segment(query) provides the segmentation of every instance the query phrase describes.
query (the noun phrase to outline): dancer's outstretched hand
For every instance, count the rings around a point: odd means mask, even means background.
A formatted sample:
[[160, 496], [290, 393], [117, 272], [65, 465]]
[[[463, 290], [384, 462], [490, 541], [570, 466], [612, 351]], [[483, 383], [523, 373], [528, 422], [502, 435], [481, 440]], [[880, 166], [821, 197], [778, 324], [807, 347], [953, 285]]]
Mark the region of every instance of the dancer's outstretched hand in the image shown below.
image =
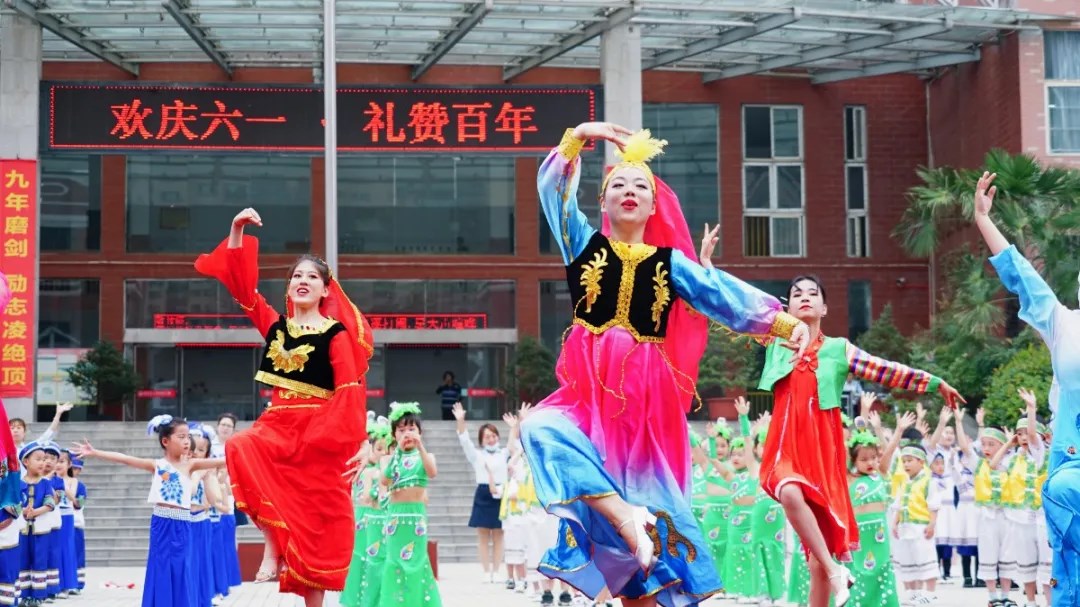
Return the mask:
[[623, 126], [614, 123], [606, 122], [586, 122], [578, 125], [573, 132], [573, 136], [580, 140], [589, 140], [602, 139], [613, 143], [622, 151], [625, 147], [625, 142], [624, 137], [628, 137], [633, 134], [633, 131]]
[[992, 184], [996, 177], [996, 173], [984, 172], [977, 184], [974, 196], [975, 214], [985, 216], [990, 212], [997, 189]]
[[90, 443], [85, 438], [81, 443], [77, 442], [73, 444], [71, 451], [73, 454], [80, 458], [94, 457], [96, 455], [96, 451]]
[[955, 410], [958, 407], [957, 402], [964, 403], [966, 404], [966, 401], [958, 391], [946, 382], [942, 381], [938, 390], [939, 394], [945, 399], [946, 405], [950, 408]]
[[699, 253], [699, 261], [702, 266], [710, 270], [714, 268], [711, 259], [715, 247], [718, 243], [718, 232], [720, 228], [719, 224], [710, 229], [709, 223], [705, 223], [704, 232]]

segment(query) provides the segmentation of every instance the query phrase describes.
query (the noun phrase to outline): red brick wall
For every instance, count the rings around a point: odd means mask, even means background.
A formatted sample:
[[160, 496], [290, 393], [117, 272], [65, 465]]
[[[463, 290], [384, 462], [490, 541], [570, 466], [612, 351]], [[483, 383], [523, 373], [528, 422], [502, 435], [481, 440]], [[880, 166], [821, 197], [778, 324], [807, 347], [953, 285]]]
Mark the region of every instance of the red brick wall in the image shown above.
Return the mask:
[[[722, 244], [722, 266], [747, 280], [786, 280], [798, 273], [813, 272], [821, 276], [829, 287], [831, 310], [824, 328], [832, 334], [847, 334], [847, 280], [871, 280], [874, 315], [887, 303], [892, 303], [902, 329], [927, 324], [929, 305], [927, 263], [907, 258], [888, 235], [904, 209], [904, 191], [916, 182], [914, 168], [927, 162], [925, 91], [921, 82], [913, 76], [898, 75], [816, 86], [803, 79], [746, 77], [703, 85], [699, 75], [673, 72], [645, 72], [645, 102], [711, 103], [720, 105], [720, 157]], [[742, 257], [741, 106], [751, 104], [802, 104], [804, 125], [808, 257], [800, 259], [766, 259]], [[523, 157], [517, 164], [516, 234], [517, 250], [515, 256], [409, 256], [342, 256], [341, 278], [369, 278], [516, 279], [517, 285], [516, 321], [524, 334], [538, 332], [538, 280], [562, 280], [564, 273], [556, 256], [540, 256], [537, 245], [538, 223], [533, 185], [537, 160]], [[44, 254], [42, 276], [96, 278], [102, 281], [102, 336], [119, 341], [123, 332], [123, 278], [193, 278], [192, 255], [128, 255], [125, 251], [124, 225], [125, 209], [124, 157], [106, 159], [103, 198], [103, 251], [99, 254]], [[851, 104], [866, 105], [868, 120], [871, 258], [846, 258], [843, 168], [843, 106]], [[142, 81], [211, 82], [228, 80], [212, 64], [146, 64], [141, 67]], [[457, 66], [435, 66], [420, 81], [426, 84], [500, 84], [500, 69]], [[105, 64], [46, 63], [42, 75], [49, 80], [130, 80], [130, 76]], [[339, 65], [339, 83], [407, 83], [409, 66]], [[597, 70], [535, 69], [513, 81], [518, 84], [598, 84]], [[235, 71], [232, 82], [303, 83], [313, 80], [310, 69], [241, 69]], [[316, 252], [325, 248], [321, 158], [312, 160], [312, 244]], [[266, 265], [286, 265], [289, 256], [267, 256]], [[900, 276], [907, 280], [904, 289], [896, 285]]]

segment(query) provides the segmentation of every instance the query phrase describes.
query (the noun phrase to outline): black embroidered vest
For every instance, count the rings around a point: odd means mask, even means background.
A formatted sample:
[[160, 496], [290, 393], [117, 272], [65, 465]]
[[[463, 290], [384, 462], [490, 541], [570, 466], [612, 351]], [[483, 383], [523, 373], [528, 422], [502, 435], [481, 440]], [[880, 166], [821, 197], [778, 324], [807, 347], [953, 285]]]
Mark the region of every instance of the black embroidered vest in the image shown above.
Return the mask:
[[331, 398], [335, 388], [333, 371], [330, 359], [330, 343], [335, 335], [345, 329], [342, 324], [335, 321], [320, 333], [301, 333], [295, 324], [289, 323], [284, 315], [268, 329], [266, 338], [267, 342], [255, 379], [261, 383], [321, 398]]
[[574, 307], [574, 322], [597, 334], [613, 326], [622, 326], [631, 332], [638, 341], [663, 341], [670, 312], [675, 296], [671, 282], [671, 248], [659, 248], [648, 245], [629, 245], [612, 241], [597, 231], [590, 240], [580, 255], [566, 267], [568, 283]]

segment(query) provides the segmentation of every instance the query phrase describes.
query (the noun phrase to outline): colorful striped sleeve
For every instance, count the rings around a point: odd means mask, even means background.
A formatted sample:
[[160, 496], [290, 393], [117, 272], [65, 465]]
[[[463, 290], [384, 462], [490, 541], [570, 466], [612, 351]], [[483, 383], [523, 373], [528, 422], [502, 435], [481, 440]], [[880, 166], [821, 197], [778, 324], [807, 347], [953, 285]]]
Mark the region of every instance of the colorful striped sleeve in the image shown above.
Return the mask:
[[923, 393], [936, 391], [941, 383], [940, 379], [929, 373], [871, 355], [852, 344], [849, 341], [846, 345], [846, 353], [850, 372], [861, 379], [873, 382], [889, 388], [893, 388]]

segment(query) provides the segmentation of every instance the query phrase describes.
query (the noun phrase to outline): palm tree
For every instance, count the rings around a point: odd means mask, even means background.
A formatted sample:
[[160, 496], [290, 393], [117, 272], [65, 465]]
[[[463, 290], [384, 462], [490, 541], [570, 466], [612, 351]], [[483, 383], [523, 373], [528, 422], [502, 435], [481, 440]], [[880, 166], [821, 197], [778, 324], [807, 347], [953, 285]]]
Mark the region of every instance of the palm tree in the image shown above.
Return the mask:
[[[1065, 305], [1075, 305], [1080, 235], [1080, 170], [1042, 165], [1032, 156], [1010, 154], [1001, 150], [993, 150], [986, 155], [984, 168], [973, 170], [947, 167], [919, 170], [918, 174], [924, 183], [908, 190], [909, 206], [892, 234], [910, 254], [923, 257], [938, 253], [950, 236], [962, 230], [971, 230], [974, 187], [983, 170], [997, 173], [998, 194], [993, 211], [995, 220], [1002, 231], [1042, 273]], [[1001, 305], [1012, 297], [1002, 298], [1001, 282], [986, 269], [986, 250], [980, 243], [977, 248], [961, 247], [947, 257], [947, 273], [939, 320], [967, 335], [984, 335], [1000, 328], [1007, 317]]]

